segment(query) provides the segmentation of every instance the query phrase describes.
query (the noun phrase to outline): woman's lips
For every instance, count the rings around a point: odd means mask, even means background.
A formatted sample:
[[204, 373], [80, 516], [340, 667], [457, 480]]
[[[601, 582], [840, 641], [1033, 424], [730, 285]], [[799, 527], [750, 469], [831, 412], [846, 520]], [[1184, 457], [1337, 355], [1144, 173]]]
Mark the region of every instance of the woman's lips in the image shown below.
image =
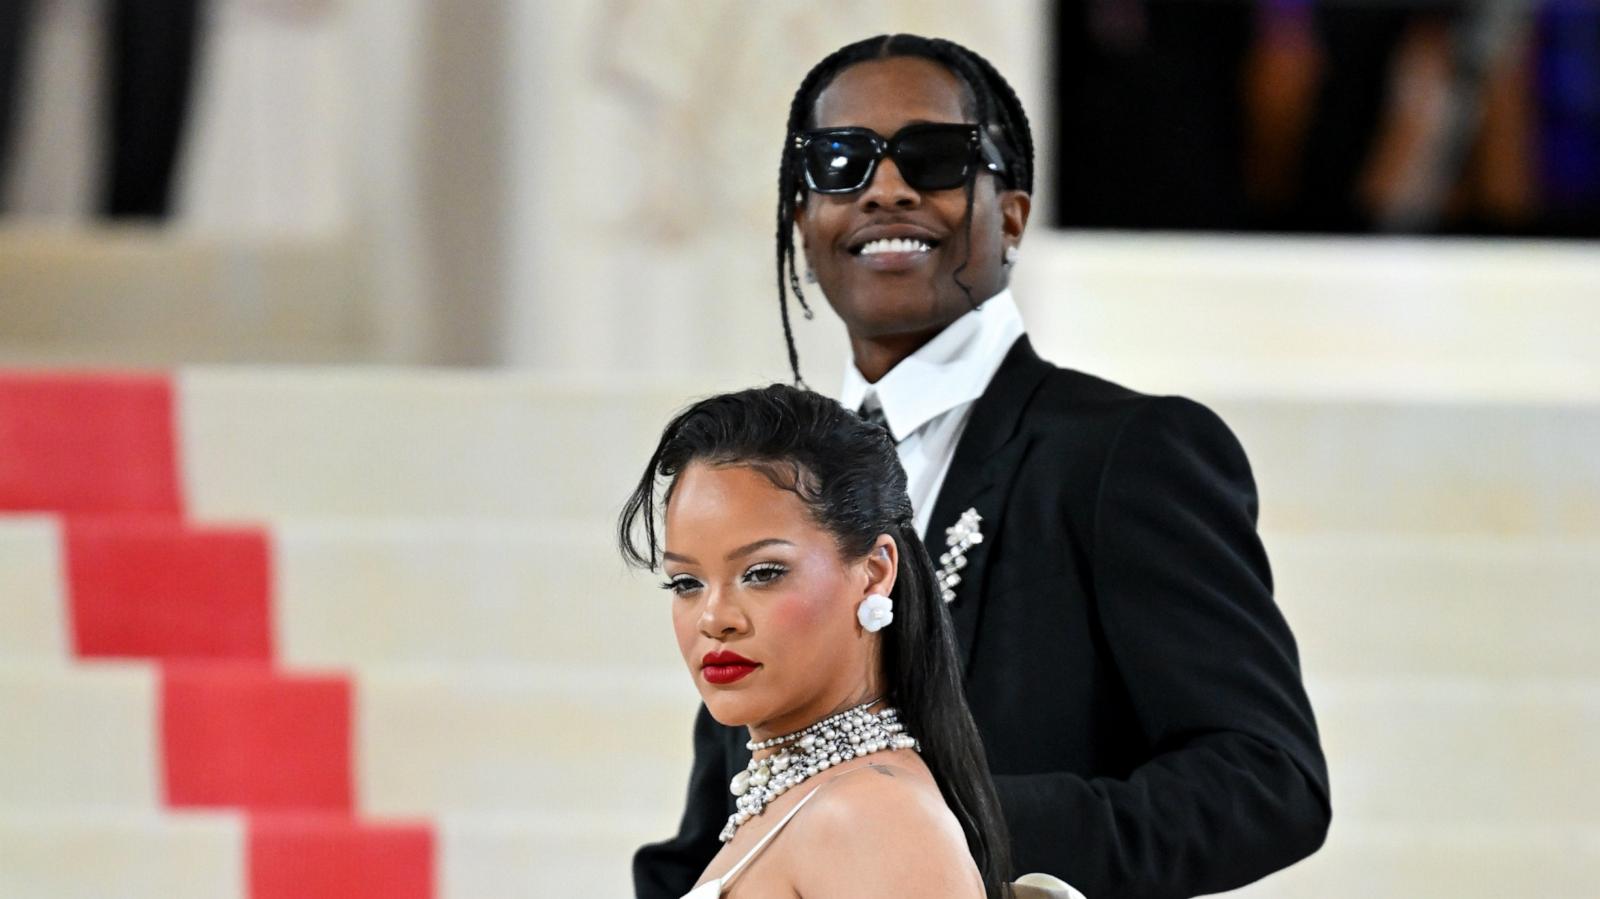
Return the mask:
[[730, 652], [713, 652], [705, 655], [702, 660], [702, 674], [709, 683], [720, 685], [732, 683], [741, 679], [759, 668], [759, 663]]
[[735, 682], [755, 671], [758, 666], [754, 665], [707, 665], [702, 667], [702, 673], [707, 682], [716, 685], [723, 685]]

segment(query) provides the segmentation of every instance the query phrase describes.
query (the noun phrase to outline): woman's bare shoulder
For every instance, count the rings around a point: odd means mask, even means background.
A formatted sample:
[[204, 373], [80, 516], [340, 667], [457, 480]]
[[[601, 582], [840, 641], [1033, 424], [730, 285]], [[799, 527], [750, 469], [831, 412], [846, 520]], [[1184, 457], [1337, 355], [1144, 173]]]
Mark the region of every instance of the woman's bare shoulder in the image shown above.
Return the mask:
[[795, 820], [788, 853], [794, 882], [800, 894], [845, 897], [895, 895], [982, 897], [982, 884], [961, 827], [928, 774], [892, 764], [871, 764], [834, 782]]

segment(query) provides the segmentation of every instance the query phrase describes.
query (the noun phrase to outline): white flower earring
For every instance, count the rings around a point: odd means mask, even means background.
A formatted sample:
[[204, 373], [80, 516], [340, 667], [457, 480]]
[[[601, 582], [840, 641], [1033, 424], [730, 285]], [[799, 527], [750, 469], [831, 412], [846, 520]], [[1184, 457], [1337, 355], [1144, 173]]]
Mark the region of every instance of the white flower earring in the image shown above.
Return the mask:
[[1019, 257], [1020, 251], [1016, 245], [1011, 245], [1006, 247], [1003, 253], [1003, 261], [1005, 266], [1009, 267], [1014, 265]]
[[876, 632], [892, 623], [894, 617], [892, 599], [882, 594], [874, 593], [867, 596], [858, 606], [857, 619], [863, 629], [870, 633]]

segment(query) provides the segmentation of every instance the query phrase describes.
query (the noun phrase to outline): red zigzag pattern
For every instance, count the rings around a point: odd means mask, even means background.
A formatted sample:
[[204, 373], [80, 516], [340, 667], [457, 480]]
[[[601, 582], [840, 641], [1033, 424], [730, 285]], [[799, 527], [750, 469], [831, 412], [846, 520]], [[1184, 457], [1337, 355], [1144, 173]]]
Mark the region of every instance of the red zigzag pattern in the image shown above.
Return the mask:
[[62, 517], [73, 649], [78, 658], [147, 659], [160, 665], [161, 793], [172, 808], [232, 808], [247, 813], [250, 899], [430, 899], [435, 895], [436, 841], [431, 824], [378, 824], [359, 820], [353, 779], [352, 682], [346, 674], [291, 673], [280, 670], [273, 650], [272, 543], [263, 527], [203, 527], [185, 521], [172, 380], [162, 375], [10, 374], [0, 377], [0, 512], [49, 512]]

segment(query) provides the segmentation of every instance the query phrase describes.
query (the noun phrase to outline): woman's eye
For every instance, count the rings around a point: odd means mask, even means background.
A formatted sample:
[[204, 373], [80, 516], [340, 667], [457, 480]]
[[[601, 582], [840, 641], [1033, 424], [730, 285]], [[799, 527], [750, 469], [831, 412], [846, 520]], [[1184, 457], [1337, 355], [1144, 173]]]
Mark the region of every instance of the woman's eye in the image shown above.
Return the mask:
[[772, 583], [781, 578], [787, 571], [787, 567], [773, 563], [766, 563], [752, 568], [745, 573], [745, 582], [759, 585]]
[[662, 584], [662, 588], [680, 596], [687, 594], [700, 586], [699, 582], [694, 578], [686, 576], [679, 576], [668, 580]]

